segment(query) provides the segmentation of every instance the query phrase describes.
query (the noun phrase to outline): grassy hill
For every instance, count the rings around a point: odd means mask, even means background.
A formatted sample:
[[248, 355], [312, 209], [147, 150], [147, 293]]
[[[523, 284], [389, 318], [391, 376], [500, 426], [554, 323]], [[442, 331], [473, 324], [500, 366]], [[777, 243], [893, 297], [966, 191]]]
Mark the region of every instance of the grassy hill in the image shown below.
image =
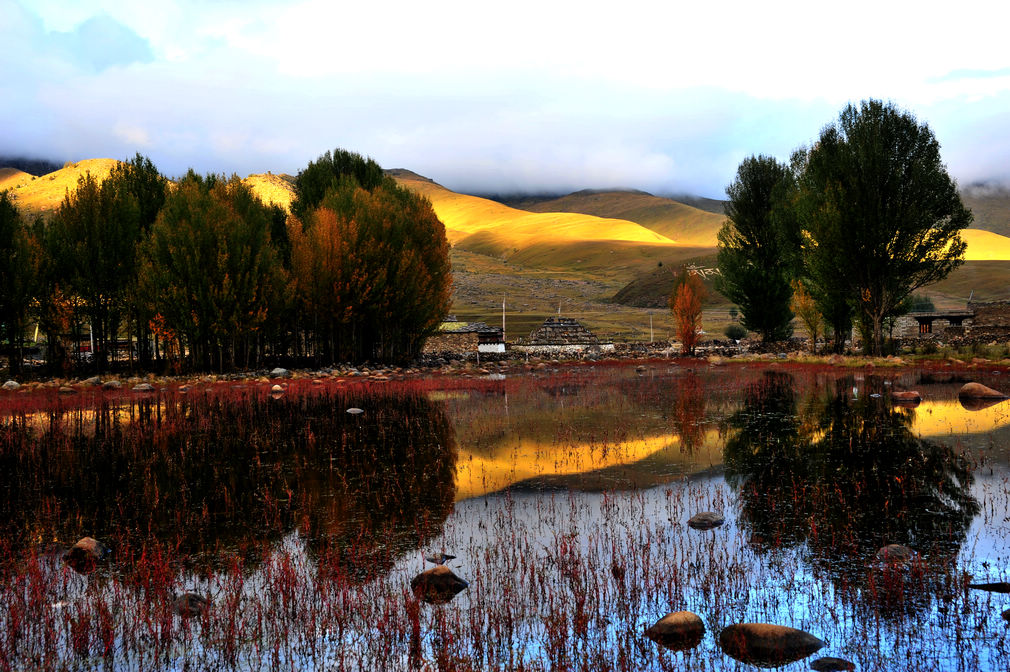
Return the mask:
[[63, 168], [39, 177], [20, 171], [5, 169], [0, 172], [0, 189], [10, 189], [19, 208], [32, 215], [38, 214], [49, 217], [56, 210], [68, 191], [76, 188], [79, 179], [88, 172], [98, 180], [104, 180], [118, 162], [113, 159], [90, 159], [77, 162], [68, 162]]
[[[9, 167], [0, 167], [0, 190], [10, 190], [19, 208], [30, 215], [40, 215], [47, 217], [54, 213], [64, 198], [67, 192], [76, 188], [79, 179], [88, 172], [100, 181], [106, 179], [118, 161], [113, 159], [91, 159], [66, 164], [63, 168], [38, 177], [18, 169]], [[243, 179], [244, 183], [250, 186], [255, 194], [264, 202], [277, 204], [287, 211], [294, 196], [293, 179], [290, 175], [254, 174]]]
[[535, 212], [560, 212], [579, 213], [633, 221], [678, 243], [700, 247], [716, 247], [716, 235], [725, 220], [723, 215], [710, 212], [670, 199], [659, 197], [641, 191], [602, 191], [586, 190], [573, 193], [563, 197], [527, 205], [526, 209]]

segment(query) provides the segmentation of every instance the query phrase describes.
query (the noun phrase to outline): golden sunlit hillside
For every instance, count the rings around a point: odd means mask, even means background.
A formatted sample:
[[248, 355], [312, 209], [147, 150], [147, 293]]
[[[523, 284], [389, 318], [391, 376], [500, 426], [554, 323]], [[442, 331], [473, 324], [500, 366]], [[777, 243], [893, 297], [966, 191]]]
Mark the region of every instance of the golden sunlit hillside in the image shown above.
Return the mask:
[[431, 181], [405, 171], [390, 171], [394, 178], [402, 185], [429, 198], [436, 212], [445, 225], [450, 242], [468, 248], [467, 238], [480, 233], [478, 245], [493, 253], [508, 256], [521, 249], [538, 243], [553, 242], [610, 241], [649, 245], [676, 246], [678, 242], [631, 221], [571, 213], [532, 213], [511, 208], [495, 201], [453, 192]]
[[1010, 237], [986, 231], [971, 228], [964, 230], [961, 234], [968, 246], [966, 254], [966, 261], [1001, 261], [1010, 260]]
[[90, 159], [77, 162], [69, 162], [61, 169], [39, 177], [15, 170], [11, 177], [5, 177], [6, 173], [0, 173], [1, 189], [10, 189], [19, 208], [30, 214], [50, 215], [55, 211], [68, 191], [76, 188], [79, 179], [88, 172], [98, 180], [104, 180], [119, 161], [112, 159]]
[[268, 173], [266, 174], [252, 174], [242, 180], [243, 183], [251, 188], [253, 192], [264, 203], [276, 205], [290, 213], [290, 205], [295, 196], [294, 187], [294, 178], [289, 175]]
[[677, 242], [702, 247], [715, 247], [717, 243], [717, 233], [725, 220], [725, 216], [693, 207], [672, 199], [659, 197], [644, 192], [632, 191], [594, 191], [588, 190], [573, 193], [563, 197], [528, 205], [522, 209], [534, 212], [560, 212], [577, 213], [628, 220], [639, 224]]

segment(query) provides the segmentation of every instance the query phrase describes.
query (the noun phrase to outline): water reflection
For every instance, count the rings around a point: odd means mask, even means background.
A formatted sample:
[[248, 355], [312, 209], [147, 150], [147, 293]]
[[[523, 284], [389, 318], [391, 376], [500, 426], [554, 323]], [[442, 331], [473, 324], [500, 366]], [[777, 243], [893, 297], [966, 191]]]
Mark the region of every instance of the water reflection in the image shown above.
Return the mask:
[[[269, 545], [296, 528], [325, 563], [363, 579], [386, 570], [398, 555], [422, 545], [425, 539], [438, 534], [453, 505], [456, 450], [452, 426], [441, 405], [418, 394], [403, 393], [352, 399], [349, 393], [331, 390], [274, 399], [265, 394], [194, 393], [160, 402], [151, 398], [50, 414], [42, 426], [23, 415], [0, 420], [0, 470], [5, 476], [5, 496], [0, 499], [0, 533], [17, 547], [57, 540], [72, 541], [85, 534], [106, 540], [114, 548], [114, 564], [124, 568], [141, 555], [161, 553], [196, 564], [236, 552], [247, 562], [255, 561]], [[366, 412], [357, 416], [343, 412], [352, 405], [365, 405]]]
[[789, 374], [770, 372], [746, 389], [742, 408], [728, 422], [733, 431], [724, 451], [728, 482], [739, 492], [741, 516], [755, 547], [764, 551], [806, 543], [813, 564], [839, 582], [866, 584], [866, 564], [885, 544], [900, 543], [914, 548], [935, 569], [952, 563], [980, 506], [969, 490], [973, 477], [968, 462], [950, 447], [917, 437], [910, 431], [917, 411], [889, 406], [882, 380], [868, 377], [858, 398], [852, 397], [853, 378], [841, 378], [826, 389], [816, 390], [802, 409], [798, 402], [795, 382]]

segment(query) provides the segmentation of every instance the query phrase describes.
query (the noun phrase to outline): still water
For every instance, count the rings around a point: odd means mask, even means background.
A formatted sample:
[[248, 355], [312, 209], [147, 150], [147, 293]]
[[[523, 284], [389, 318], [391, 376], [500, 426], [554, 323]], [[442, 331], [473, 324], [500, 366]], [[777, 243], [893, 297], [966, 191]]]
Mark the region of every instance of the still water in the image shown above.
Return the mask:
[[[1010, 640], [1001, 612], [1010, 607], [1010, 595], [966, 588], [967, 583], [1009, 581], [1010, 403], [963, 406], [956, 395], [969, 379], [1000, 389], [1010, 387], [1010, 375], [1000, 370], [892, 370], [690, 365], [663, 362], [634, 366], [573, 366], [479, 378], [436, 378], [378, 383], [349, 380], [293, 381], [283, 395], [270, 396], [269, 385], [211, 385], [142, 397], [129, 392], [3, 393], [0, 411], [0, 669], [335, 669], [722, 670], [755, 669], [721, 651], [718, 633], [736, 622], [766, 622], [803, 629], [827, 643], [820, 651], [781, 669], [804, 670], [822, 656], [844, 657], [860, 670], [1010, 670]], [[442, 551], [457, 556], [446, 565], [469, 585], [443, 605], [416, 602], [410, 580], [429, 567], [423, 554]], [[657, 618], [681, 609], [700, 615], [706, 629], [700, 643], [683, 651], [666, 650], [642, 634]], [[88, 571], [79, 574], [61, 560], [61, 549], [87, 535], [112, 549]], [[172, 605], [184, 591], [207, 597], [213, 606], [193, 618], [182, 617]], [[875, 556], [886, 544], [903, 544], [917, 553], [908, 565], [884, 565]], [[685, 522], [701, 510], [721, 513], [726, 523], [711, 530], [690, 529]], [[893, 405], [890, 393], [913, 388], [925, 397], [919, 405]]]

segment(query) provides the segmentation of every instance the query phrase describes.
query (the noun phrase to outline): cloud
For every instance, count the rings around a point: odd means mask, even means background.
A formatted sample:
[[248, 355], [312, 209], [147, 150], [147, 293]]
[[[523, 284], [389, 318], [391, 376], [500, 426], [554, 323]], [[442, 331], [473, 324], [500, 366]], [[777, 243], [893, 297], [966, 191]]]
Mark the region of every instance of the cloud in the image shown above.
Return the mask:
[[0, 72], [1, 151], [63, 160], [147, 153], [164, 172], [295, 172], [324, 151], [339, 146], [373, 156], [384, 166], [411, 168], [453, 188], [489, 191], [632, 187], [660, 193], [692, 192], [719, 198], [743, 157], [760, 152], [786, 159], [795, 147], [810, 143], [846, 102], [875, 97], [893, 100], [933, 126], [952, 171], [962, 180], [1010, 165], [1010, 138], [1000, 122], [1010, 112], [1010, 54], [1002, 47], [1000, 7], [980, 23], [969, 5], [939, 23], [925, 11], [906, 16], [899, 8], [857, 1], [843, 14], [810, 3], [658, 5], [634, 1], [606, 13], [582, 4], [517, 2], [507, 8], [463, 2], [336, 5], [318, 0], [291, 3], [177, 0], [143, 3], [34, 0], [31, 5], [0, 0]]
[[93, 71], [98, 72], [113, 66], [125, 66], [136, 63], [149, 63], [154, 61], [154, 54], [147, 40], [143, 39], [124, 25], [106, 14], [101, 14], [89, 18], [69, 32], [56, 32], [48, 33], [43, 41], [43, 49], [49, 48], [62, 52], [68, 61], [87, 66]]

